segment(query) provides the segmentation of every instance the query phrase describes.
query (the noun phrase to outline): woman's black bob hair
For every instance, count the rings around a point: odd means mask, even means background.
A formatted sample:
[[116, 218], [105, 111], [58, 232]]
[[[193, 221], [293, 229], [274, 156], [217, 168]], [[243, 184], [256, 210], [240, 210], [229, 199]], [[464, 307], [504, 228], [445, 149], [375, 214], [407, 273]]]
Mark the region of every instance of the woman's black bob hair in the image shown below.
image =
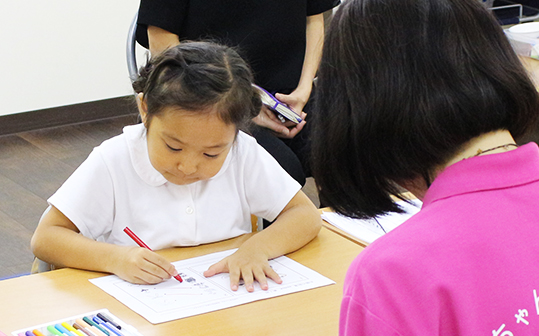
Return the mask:
[[399, 212], [400, 208], [393, 202], [390, 195], [398, 195], [402, 190], [397, 186], [401, 182], [423, 177], [430, 184], [430, 176], [434, 169], [447, 162], [467, 141], [484, 133], [499, 130], [509, 130], [516, 140], [535, 127], [539, 110], [539, 103], [537, 91], [496, 20], [478, 0], [347, 0], [340, 7], [331, 23], [326, 40], [318, 76], [316, 109], [313, 115], [313, 173], [319, 189], [321, 202], [348, 216], [359, 218], [371, 217], [388, 212]]

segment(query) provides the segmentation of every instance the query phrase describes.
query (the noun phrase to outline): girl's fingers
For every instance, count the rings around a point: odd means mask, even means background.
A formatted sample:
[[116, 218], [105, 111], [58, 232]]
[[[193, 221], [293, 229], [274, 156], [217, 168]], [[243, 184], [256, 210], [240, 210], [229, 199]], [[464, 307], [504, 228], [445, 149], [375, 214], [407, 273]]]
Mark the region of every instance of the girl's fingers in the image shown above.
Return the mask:
[[280, 284], [282, 283], [282, 280], [278, 274], [272, 268], [268, 266], [268, 267], [265, 272], [266, 277], [269, 278], [275, 282], [275, 283]]
[[229, 270], [230, 280], [230, 286], [233, 291], [237, 291], [239, 287], [240, 277], [241, 275], [239, 269]]
[[227, 266], [226, 259], [223, 259], [217, 263], [212, 265], [207, 269], [209, 270], [204, 271], [203, 274], [206, 277], [210, 277], [220, 273], [228, 272], [228, 268]]
[[254, 276], [254, 277], [259, 284], [260, 288], [263, 290], [267, 290], [269, 287], [267, 281], [266, 274], [263, 269], [259, 269], [261, 270], [253, 270], [252, 273]]

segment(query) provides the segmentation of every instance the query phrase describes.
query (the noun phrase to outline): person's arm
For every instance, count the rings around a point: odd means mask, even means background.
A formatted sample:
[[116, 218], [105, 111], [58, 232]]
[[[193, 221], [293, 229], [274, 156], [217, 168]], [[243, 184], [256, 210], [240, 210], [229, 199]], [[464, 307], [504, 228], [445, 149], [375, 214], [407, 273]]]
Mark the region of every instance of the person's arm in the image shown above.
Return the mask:
[[147, 30], [149, 47], [151, 55], [156, 55], [168, 48], [179, 44], [179, 37], [175, 34], [161, 28], [154, 26], [148, 26]]
[[257, 280], [263, 290], [268, 290], [267, 276], [277, 283], [282, 282], [279, 276], [270, 266], [268, 260], [272, 259], [296, 250], [302, 247], [316, 237], [320, 230], [322, 222], [320, 214], [314, 205], [303, 192], [299, 191], [281, 212], [273, 224], [252, 237], [242, 244], [238, 250], [232, 255], [211, 266], [204, 274], [207, 278], [219, 273], [226, 272], [230, 273], [231, 290], [238, 290], [240, 277], [244, 280], [246, 289], [251, 293], [254, 289], [252, 281]]
[[42, 218], [32, 238], [31, 244], [33, 253], [37, 258], [60, 267], [70, 267], [112, 273], [129, 282], [141, 284], [147, 284], [158, 283], [177, 274], [176, 268], [164, 258], [146, 248], [121, 246], [95, 241], [80, 234], [78, 228], [61, 212], [56, 208], [52, 206]]
[[302, 111], [310, 96], [312, 90], [313, 82], [319, 66], [324, 42], [324, 19], [323, 12], [319, 14], [310, 16], [307, 17], [306, 40], [306, 47], [303, 65], [300, 80], [296, 89], [288, 95], [277, 93], [275, 97], [287, 104], [298, 112]]
[[[303, 65], [299, 83], [296, 89], [288, 95], [277, 93], [276, 98], [287, 104], [304, 119], [306, 114], [302, 111], [309, 98], [312, 90], [313, 80], [316, 74], [320, 61], [323, 46], [324, 36], [324, 20], [323, 13], [307, 17], [306, 38], [306, 47]], [[254, 123], [260, 126], [271, 129], [280, 137], [285, 138], [292, 138], [301, 131], [305, 124], [304, 121], [298, 124], [294, 124], [289, 122], [283, 124], [269, 109], [264, 106], [258, 116], [253, 119]]]

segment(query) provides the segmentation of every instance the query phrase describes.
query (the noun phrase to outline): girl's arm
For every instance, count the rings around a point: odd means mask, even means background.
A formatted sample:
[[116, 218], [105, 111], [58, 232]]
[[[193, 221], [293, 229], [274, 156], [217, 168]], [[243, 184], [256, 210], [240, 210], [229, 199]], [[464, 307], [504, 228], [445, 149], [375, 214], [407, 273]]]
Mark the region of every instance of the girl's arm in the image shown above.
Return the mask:
[[34, 255], [44, 261], [62, 267], [70, 267], [112, 273], [129, 282], [141, 284], [151, 284], [158, 283], [177, 274], [176, 268], [164, 258], [146, 248], [121, 246], [96, 241], [79, 234], [78, 228], [61, 212], [56, 208], [52, 206], [42, 218], [32, 238], [31, 244]]
[[303, 192], [299, 191], [281, 212], [273, 224], [249, 239], [232, 255], [211, 266], [204, 274], [207, 278], [219, 273], [226, 272], [230, 273], [231, 290], [237, 290], [240, 278], [244, 280], [247, 291], [251, 292], [254, 290], [253, 281], [257, 280], [263, 290], [268, 289], [267, 276], [278, 283], [282, 282], [280, 278], [269, 265], [269, 260], [299, 249], [316, 237], [321, 227], [321, 217], [315, 206]]

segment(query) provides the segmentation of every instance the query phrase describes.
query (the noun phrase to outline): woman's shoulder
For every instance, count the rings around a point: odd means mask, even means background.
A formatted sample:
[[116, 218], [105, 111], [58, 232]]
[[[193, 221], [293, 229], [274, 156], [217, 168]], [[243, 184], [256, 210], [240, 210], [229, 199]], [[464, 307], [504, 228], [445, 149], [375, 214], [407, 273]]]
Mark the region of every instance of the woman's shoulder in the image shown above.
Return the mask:
[[436, 220], [422, 210], [394, 229], [379, 238], [369, 245], [361, 254], [360, 263], [365, 264], [361, 267], [367, 267], [370, 265], [376, 267], [385, 263], [395, 263], [401, 260], [406, 264], [411, 258], [424, 257], [433, 248], [439, 247], [447, 237], [439, 236], [433, 228], [437, 226]]

